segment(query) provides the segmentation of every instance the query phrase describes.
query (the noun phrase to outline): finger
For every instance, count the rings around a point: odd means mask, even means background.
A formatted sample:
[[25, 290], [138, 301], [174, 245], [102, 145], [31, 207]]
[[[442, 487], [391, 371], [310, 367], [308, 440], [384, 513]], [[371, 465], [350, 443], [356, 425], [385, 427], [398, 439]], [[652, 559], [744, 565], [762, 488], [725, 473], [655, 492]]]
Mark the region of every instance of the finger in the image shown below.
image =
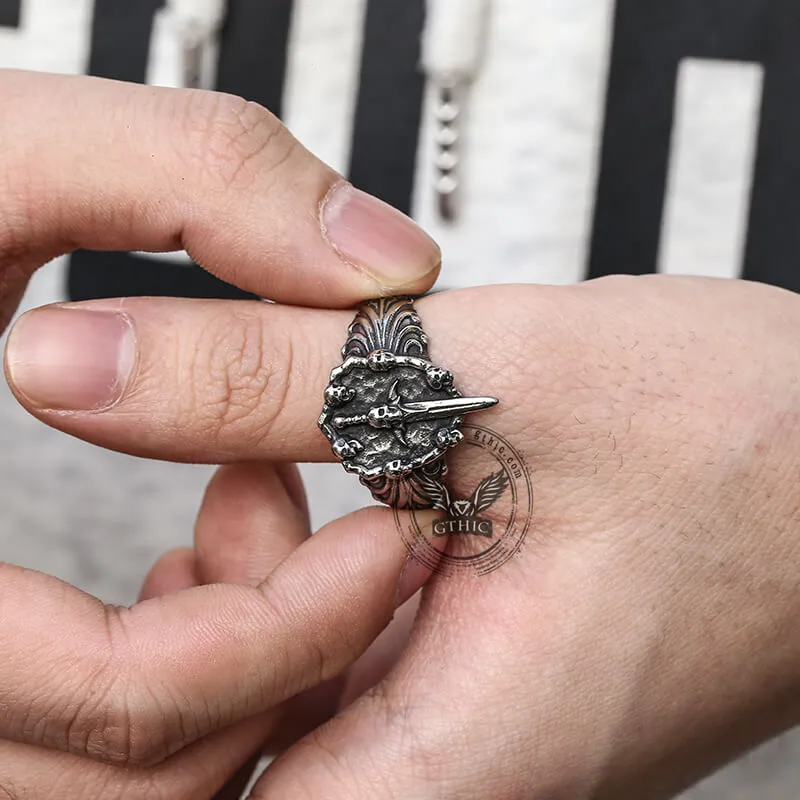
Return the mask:
[[2, 567], [0, 606], [0, 706], [7, 710], [0, 717], [0, 738], [51, 747], [123, 764], [148, 764], [157, 762], [213, 731], [269, 709], [301, 691], [338, 674], [363, 651], [387, 623], [403, 594], [398, 592], [406, 551], [398, 535], [385, 536], [387, 509], [369, 509], [328, 525], [291, 555], [261, 586], [254, 588], [226, 584], [201, 587], [125, 609], [107, 609], [92, 598], [46, 576], [9, 566]]
[[[399, 600], [395, 615], [387, 627], [381, 632], [357, 661], [334, 679], [313, 688], [295, 697], [289, 703], [292, 712], [286, 715], [285, 722], [266, 742], [265, 752], [276, 755], [283, 752], [299, 740], [328, 721], [336, 714], [347, 707], [358, 697], [381, 681], [391, 670], [406, 647], [417, 612], [422, 594], [417, 588], [426, 584], [433, 573], [430, 564], [425, 565], [410, 553], [403, 570], [400, 594], [406, 601]], [[416, 515], [417, 522], [424, 526], [425, 519], [434, 512], [418, 511]], [[385, 535], [394, 536], [397, 532], [389, 528], [390, 520], [385, 515], [381, 523], [386, 526]]]
[[269, 754], [278, 755], [327, 721], [381, 681], [391, 671], [407, 644], [418, 606], [421, 592], [417, 594], [399, 608], [391, 622], [356, 662], [340, 676], [322, 685], [315, 687], [288, 701], [291, 711], [285, 715], [284, 722], [266, 742], [264, 750]]
[[198, 577], [196, 559], [194, 550], [190, 548], [181, 548], [166, 553], [157, 561], [146, 578], [139, 596], [139, 602], [176, 593], [202, 584]]
[[155, 767], [133, 767], [125, 768], [89, 761], [79, 756], [6, 741], [0, 741], [0, 797], [23, 800], [48, 800], [52, 798], [74, 798], [81, 800], [137, 800], [159, 797], [174, 800], [238, 800], [241, 794], [217, 797], [216, 793], [224, 788], [244, 763], [258, 747], [264, 734], [263, 720], [256, 718], [239, 723], [229, 730], [212, 735]]
[[[462, 636], [433, 631], [435, 621], [429, 612], [424, 622], [426, 630], [409, 641], [410, 616], [416, 611], [416, 603], [408, 602], [406, 615], [397, 615], [399, 637], [388, 639], [392, 626], [386, 629], [349, 674], [341, 695], [341, 712], [284, 752], [257, 782], [248, 800], [264, 800], [275, 797], [291, 797], [295, 800], [342, 800], [368, 796], [380, 800], [398, 797], [429, 798], [482, 798], [491, 794], [474, 773], [467, 779], [462, 779], [467, 771], [460, 759], [472, 758], [465, 743], [473, 739], [463, 732], [480, 728], [481, 720], [474, 717], [477, 710], [485, 717], [492, 693], [484, 687], [471, 685], [475, 645]], [[439, 599], [436, 606], [440, 614], [448, 604], [468, 604], [473, 583], [451, 580], [442, 583], [461, 584], [446, 600]], [[493, 732], [492, 724], [483, 719], [483, 728]], [[459, 687], [469, 702], [452, 690]], [[476, 702], [475, 696], [485, 697], [483, 702]]]
[[[297, 468], [294, 464], [245, 463], [222, 467], [216, 472], [205, 494], [195, 529], [195, 546], [197, 571], [203, 583], [230, 582], [256, 586], [263, 580], [311, 534], [304, 487]], [[261, 759], [258, 752], [216, 796], [213, 800], [239, 800]], [[286, 718], [292, 714], [293, 703], [291, 699], [269, 711], [270, 724], [263, 734], [265, 738], [276, 735], [286, 727]]]
[[398, 660], [408, 643], [411, 632], [419, 607], [421, 593], [418, 593], [399, 609], [389, 625], [381, 633], [361, 658], [348, 670], [347, 677], [339, 699], [339, 708], [344, 709], [386, 677]]
[[[355, 691], [368, 689], [377, 673], [355, 672], [342, 700], [352, 702], [327, 724], [315, 730], [280, 756], [257, 782], [248, 800], [288, 797], [298, 800], [342, 800], [368, 796], [380, 800], [400, 797], [478, 800], [509, 789], [475, 759], [474, 730], [484, 731], [480, 747], [493, 749], [501, 773], [507, 755], [496, 746], [507, 745], [501, 734], [508, 729], [491, 709], [507, 684], [525, 687], [525, 670], [510, 661], [503, 643], [509, 634], [488, 624], [485, 633], [476, 637], [474, 625], [449, 625], [442, 628], [440, 621], [454, 608], [464, 612], [455, 616], [474, 623], [474, 607], [486, 609], [492, 595], [485, 581], [451, 578], [426, 584], [419, 609], [408, 603], [408, 612], [419, 611], [411, 637], [397, 660], [377, 684], [355, 699]], [[529, 742], [516, 736], [511, 749], [528, 747]], [[482, 664], [481, 679], [476, 681], [475, 664]], [[511, 693], [515, 703], [525, 706], [518, 693]], [[496, 616], [489, 612], [485, 619], [494, 620]], [[391, 651], [392, 643], [383, 643]]]
[[195, 528], [195, 545], [199, 575], [202, 583], [236, 583], [257, 586], [310, 535], [310, 525], [306, 508], [304, 492], [296, 467], [290, 464], [246, 463], [223, 467], [215, 475], [208, 487]]
[[[297, 467], [291, 464], [246, 463], [223, 467], [216, 472], [206, 491], [195, 529], [195, 549], [189, 551], [191, 557], [186, 574], [195, 577], [197, 583], [237, 583], [256, 586], [263, 580], [311, 534], [304, 488]], [[260, 760], [260, 751], [245, 764], [213, 800], [239, 800]], [[281, 730], [292, 703], [290, 699], [269, 711], [265, 718], [264, 738]], [[162, 564], [163, 580], [175, 580], [175, 570], [165, 556], [166, 563]]]
[[[261, 459], [305, 462], [332, 459], [330, 446], [316, 425], [331, 369], [341, 362], [341, 351], [353, 313], [309, 310], [262, 303], [156, 300], [139, 298], [124, 301], [98, 301], [87, 305], [39, 309], [22, 317], [11, 332], [6, 353], [7, 372], [12, 389], [24, 406], [49, 424], [89, 441], [142, 456], [215, 463]], [[454, 371], [460, 391], [487, 394], [502, 390], [503, 409], [509, 401], [507, 376], [501, 366], [502, 351], [475, 352], [483, 338], [463, 323], [464, 316], [485, 314], [487, 299], [466, 291], [462, 296], [438, 295], [419, 301], [417, 307], [430, 336], [437, 362]]]
[[0, 272], [20, 275], [58, 254], [78, 248], [158, 251], [186, 249], [196, 261], [217, 275], [261, 296], [309, 305], [340, 306], [393, 290], [424, 291], [433, 282], [441, 256], [436, 246], [409, 218], [353, 188], [298, 144], [274, 116], [257, 105], [225, 94], [149, 87], [83, 77], [4, 71], [0, 73], [0, 104], [11, 112], [0, 117], [3, 163], [0, 190], [3, 218], [0, 228]]

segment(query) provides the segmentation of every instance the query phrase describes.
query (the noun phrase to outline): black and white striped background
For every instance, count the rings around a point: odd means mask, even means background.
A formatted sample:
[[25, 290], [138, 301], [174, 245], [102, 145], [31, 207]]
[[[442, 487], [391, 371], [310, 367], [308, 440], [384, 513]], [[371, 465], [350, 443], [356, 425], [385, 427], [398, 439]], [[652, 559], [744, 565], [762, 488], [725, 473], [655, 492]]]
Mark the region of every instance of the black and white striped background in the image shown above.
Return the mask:
[[[800, 290], [800, 117], [800, 4], [783, 0], [564, 0], [562, 18], [573, 27], [588, 25], [583, 54], [537, 28], [557, 25], [540, 1], [495, 0], [499, 29], [523, 18], [532, 25], [516, 41], [543, 53], [528, 73], [498, 73], [487, 81], [501, 82], [509, 115], [480, 120], [480, 86], [472, 115], [477, 119], [468, 170], [492, 172], [492, 142], [500, 149], [508, 127], [517, 124], [512, 110], [529, 99], [541, 127], [517, 135], [543, 158], [558, 163], [557, 128], [547, 128], [546, 117], [577, 115], [574, 151], [552, 188], [535, 167], [497, 175], [490, 205], [477, 203], [454, 230], [440, 229], [426, 199], [426, 87], [418, 66], [425, 0], [345, 0], [312, 8], [308, 0], [233, 0], [220, 49], [218, 88], [256, 100], [285, 118], [301, 137], [363, 188], [416, 215], [442, 237], [446, 261], [446, 285], [502, 279], [563, 282], [613, 273], [682, 272], [746, 277]], [[53, 68], [137, 81], [147, 79], [154, 16], [162, 0], [28, 0], [0, 0], [0, 65]], [[79, 252], [71, 258], [69, 285], [73, 297], [131, 294], [237, 295], [200, 270], [135, 255]], [[340, 97], [326, 97], [325, 109], [340, 109], [341, 125], [316, 123], [310, 110], [318, 98], [303, 96], [305, 75], [321, 67], [302, 38], [326, 13], [352, 19], [352, 34], [336, 53], [351, 63], [352, 80]], [[520, 264], [505, 271], [484, 251], [484, 275], [457, 244], [480, 236], [492, 246], [493, 226], [511, 241]], [[569, 76], [581, 57], [587, 60], [597, 88], [571, 94]], [[64, 61], [52, 64], [41, 56], [49, 37], [66, 37], [71, 24], [73, 43], [63, 42]], [[61, 34], [46, 20], [48, 3], [64, 16]], [[325, 69], [348, 71], [320, 50]], [[537, 245], [521, 255], [529, 228]], [[499, 43], [488, 61], [504, 59]], [[527, 218], [518, 206], [532, 198]], [[559, 58], [567, 77], [558, 85]], [[490, 174], [474, 181], [489, 186]]]

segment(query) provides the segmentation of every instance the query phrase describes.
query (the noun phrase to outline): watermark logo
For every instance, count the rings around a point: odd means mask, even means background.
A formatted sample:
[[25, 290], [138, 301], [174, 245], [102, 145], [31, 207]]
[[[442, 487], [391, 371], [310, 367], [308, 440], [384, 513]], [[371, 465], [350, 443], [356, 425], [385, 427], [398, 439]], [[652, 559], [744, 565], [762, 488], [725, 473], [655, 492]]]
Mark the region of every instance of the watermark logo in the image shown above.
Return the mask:
[[395, 521], [409, 553], [418, 561], [439, 574], [453, 574], [467, 571], [482, 575], [495, 571], [508, 562], [522, 547], [530, 525], [533, 509], [533, 493], [530, 473], [522, 456], [505, 437], [489, 429], [470, 424], [463, 424], [464, 443], [452, 453], [450, 475], [458, 475], [458, 481], [447, 481], [423, 478], [423, 489], [434, 505], [432, 510], [395, 512]]
[[479, 517], [480, 513], [486, 511], [500, 499], [509, 485], [509, 479], [502, 469], [482, 479], [469, 499], [451, 499], [447, 487], [443, 484], [439, 484], [441, 491], [436, 492], [433, 508], [444, 512], [447, 516], [433, 523], [432, 530], [434, 536], [473, 535], [490, 539], [494, 539], [494, 526], [491, 518]]

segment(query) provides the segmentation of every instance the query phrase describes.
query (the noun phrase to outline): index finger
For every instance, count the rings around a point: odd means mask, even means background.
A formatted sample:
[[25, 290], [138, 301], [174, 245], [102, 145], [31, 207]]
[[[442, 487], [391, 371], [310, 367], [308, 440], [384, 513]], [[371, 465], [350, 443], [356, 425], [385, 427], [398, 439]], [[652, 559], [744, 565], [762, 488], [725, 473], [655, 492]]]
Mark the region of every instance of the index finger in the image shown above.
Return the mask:
[[411, 220], [380, 201], [358, 191], [301, 146], [272, 114], [262, 107], [233, 96], [209, 92], [148, 87], [98, 79], [0, 70], [0, 140], [3, 144], [3, 161], [0, 167], [0, 273], [20, 277], [56, 255], [76, 249], [165, 251], [185, 248], [198, 263], [220, 277], [258, 295], [285, 302], [331, 307], [348, 306], [361, 299], [397, 290], [425, 291], [435, 279], [441, 258], [437, 246]]
[[[194, 462], [227, 463], [257, 459], [300, 462], [334, 460], [331, 447], [317, 424], [332, 369], [342, 362], [341, 352], [354, 312], [297, 308], [258, 302], [133, 298], [45, 307], [22, 316], [9, 335], [6, 353], [6, 372], [11, 389], [26, 408], [49, 425], [102, 446], [145, 457]], [[465, 320], [491, 318], [488, 310], [502, 308], [505, 300], [518, 290], [501, 287], [493, 290], [469, 290], [423, 297], [416, 305], [430, 339], [436, 364], [454, 370], [460, 391], [503, 397], [505, 409], [512, 407], [502, 351], [487, 357], [489, 338], [481, 333], [477, 323], [465, 325]], [[484, 367], [482, 376], [475, 374], [478, 362]]]

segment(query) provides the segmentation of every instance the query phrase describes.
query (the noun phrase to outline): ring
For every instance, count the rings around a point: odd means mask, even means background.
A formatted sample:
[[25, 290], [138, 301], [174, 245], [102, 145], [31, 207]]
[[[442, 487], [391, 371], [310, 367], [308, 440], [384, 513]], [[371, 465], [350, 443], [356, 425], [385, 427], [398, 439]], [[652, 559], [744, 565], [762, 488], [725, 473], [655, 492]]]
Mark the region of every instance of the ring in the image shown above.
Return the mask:
[[428, 354], [428, 341], [411, 297], [395, 297], [368, 301], [359, 308], [342, 351], [343, 363], [332, 371], [319, 424], [346, 471], [357, 474], [376, 500], [397, 508], [430, 508], [433, 504], [433, 495], [447, 471], [445, 457], [447, 450], [463, 440], [460, 428], [465, 414], [487, 409], [497, 404], [498, 399], [487, 397], [463, 398], [455, 388], [452, 373], [431, 363]]

